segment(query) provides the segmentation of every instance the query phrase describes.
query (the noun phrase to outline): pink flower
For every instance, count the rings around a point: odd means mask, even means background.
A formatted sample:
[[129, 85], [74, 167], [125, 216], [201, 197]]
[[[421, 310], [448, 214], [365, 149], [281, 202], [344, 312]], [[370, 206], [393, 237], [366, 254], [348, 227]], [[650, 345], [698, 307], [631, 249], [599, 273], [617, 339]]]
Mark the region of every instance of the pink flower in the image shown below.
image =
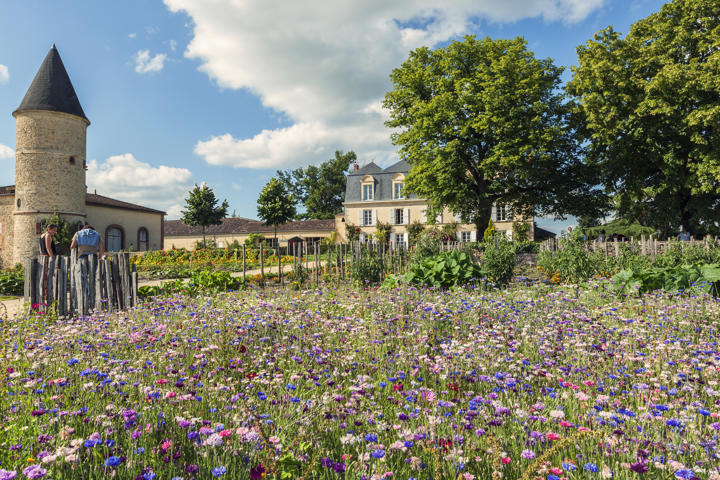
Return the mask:
[[501, 462], [503, 465], [507, 465], [507, 464], [511, 463], [511, 458], [507, 457], [503, 457], [502, 459], [501, 457]]
[[546, 438], [551, 441], [557, 440], [561, 438], [560, 435], [557, 434], [552, 432], [548, 432], [546, 435]]

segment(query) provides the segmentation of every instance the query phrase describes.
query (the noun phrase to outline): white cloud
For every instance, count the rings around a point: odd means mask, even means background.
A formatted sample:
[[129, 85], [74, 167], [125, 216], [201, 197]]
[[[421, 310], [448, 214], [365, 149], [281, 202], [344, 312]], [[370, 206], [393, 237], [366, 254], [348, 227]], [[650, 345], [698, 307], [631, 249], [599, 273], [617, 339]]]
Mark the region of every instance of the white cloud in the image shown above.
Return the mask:
[[146, 49], [137, 52], [133, 57], [135, 64], [135, 71], [141, 74], [158, 72], [162, 70], [167, 56], [166, 54], [157, 54], [151, 57], [150, 51]]
[[136, 35], [138, 35], [134, 32], [128, 34], [128, 38], [132, 39], [136, 38]]
[[170, 49], [174, 52], [175, 50], [176, 52], [177, 46], [177, 41], [173, 39], [172, 39], [168, 41]]
[[146, 163], [138, 161], [130, 152], [122, 155], [111, 156], [103, 164], [94, 159], [88, 163], [87, 182], [89, 191], [97, 190], [99, 194], [148, 207], [164, 210], [168, 213], [168, 218], [177, 218], [188, 192], [194, 184], [192, 173], [188, 169], [171, 167], [161, 165], [156, 167]]
[[2, 144], [0, 144], [0, 159], [10, 159], [15, 157], [15, 150], [12, 148]]
[[0, 84], [3, 84], [8, 82], [10, 77], [8, 67], [2, 64], [0, 64]]
[[336, 149], [354, 149], [363, 160], [392, 157], [394, 150], [383, 122], [386, 114], [378, 106], [390, 85], [388, 74], [407, 58], [409, 51], [422, 45], [433, 46], [477, 29], [477, 19], [499, 22], [512, 22], [528, 18], [541, 18], [547, 21], [575, 22], [581, 20], [608, 0], [369, 0], [361, 2], [350, 0], [310, 0], [301, 2], [276, 0], [217, 0], [202, 2], [195, 0], [164, 0], [170, 11], [185, 11], [192, 19], [193, 37], [185, 52], [186, 57], [202, 61], [200, 68], [222, 88], [247, 89], [259, 97], [265, 105], [283, 114], [293, 123], [290, 127], [262, 132], [251, 138], [237, 139], [225, 133], [197, 143], [196, 152], [210, 163], [240, 167], [263, 168], [315, 162]]

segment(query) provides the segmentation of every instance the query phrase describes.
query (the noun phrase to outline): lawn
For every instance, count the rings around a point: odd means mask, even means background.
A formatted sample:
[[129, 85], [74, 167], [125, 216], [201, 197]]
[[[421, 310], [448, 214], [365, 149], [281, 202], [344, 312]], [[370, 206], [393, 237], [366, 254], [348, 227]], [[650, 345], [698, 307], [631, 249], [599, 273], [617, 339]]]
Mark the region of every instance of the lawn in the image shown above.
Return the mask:
[[366, 290], [335, 284], [304, 292], [252, 290], [209, 297], [175, 297], [157, 300], [125, 315], [99, 315], [74, 321], [35, 317], [0, 323], [3, 344], [0, 382], [0, 479], [21, 478], [85, 479], [110, 477], [125, 479], [221, 478], [476, 479], [685, 478], [720, 479], [717, 441], [720, 434], [720, 410], [718, 324], [720, 301], [710, 296], [647, 295], [640, 298], [617, 298], [594, 284], [579, 292], [541, 284], [492, 292], [476, 290], [432, 291], [407, 287], [390, 291]]

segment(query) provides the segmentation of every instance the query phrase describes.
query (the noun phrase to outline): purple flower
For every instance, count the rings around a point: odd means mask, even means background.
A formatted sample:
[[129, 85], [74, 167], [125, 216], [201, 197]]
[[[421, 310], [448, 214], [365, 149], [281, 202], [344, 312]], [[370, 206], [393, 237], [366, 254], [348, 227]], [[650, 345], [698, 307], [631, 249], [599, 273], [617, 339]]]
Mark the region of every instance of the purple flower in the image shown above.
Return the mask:
[[535, 455], [533, 451], [529, 450], [526, 449], [521, 452], [521, 457], [527, 460], [530, 460], [535, 458]]
[[17, 472], [13, 470], [13, 471], [8, 470], [0, 469], [0, 480], [12, 480], [16, 478], [17, 474]]
[[185, 472], [191, 474], [195, 474], [197, 473], [199, 469], [197, 465], [193, 464], [191, 464], [186, 467]]
[[41, 478], [45, 476], [47, 472], [46, 470], [42, 468], [38, 465], [32, 465], [23, 469], [23, 473], [27, 478], [34, 479]]
[[631, 463], [630, 468], [631, 470], [637, 473], [645, 473], [648, 471], [648, 467], [642, 462]]
[[218, 477], [223, 475], [226, 473], [226, 469], [224, 466], [220, 466], [213, 469], [212, 472], [213, 476]]

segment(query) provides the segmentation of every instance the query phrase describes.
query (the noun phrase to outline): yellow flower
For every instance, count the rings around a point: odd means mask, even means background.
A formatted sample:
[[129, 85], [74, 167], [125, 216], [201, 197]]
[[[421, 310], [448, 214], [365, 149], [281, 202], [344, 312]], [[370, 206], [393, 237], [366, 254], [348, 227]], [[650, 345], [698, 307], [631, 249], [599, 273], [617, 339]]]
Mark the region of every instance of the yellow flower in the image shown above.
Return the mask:
[[26, 461], [29, 463], [33, 463], [35, 462], [34, 458], [30, 457], [28, 457]]

